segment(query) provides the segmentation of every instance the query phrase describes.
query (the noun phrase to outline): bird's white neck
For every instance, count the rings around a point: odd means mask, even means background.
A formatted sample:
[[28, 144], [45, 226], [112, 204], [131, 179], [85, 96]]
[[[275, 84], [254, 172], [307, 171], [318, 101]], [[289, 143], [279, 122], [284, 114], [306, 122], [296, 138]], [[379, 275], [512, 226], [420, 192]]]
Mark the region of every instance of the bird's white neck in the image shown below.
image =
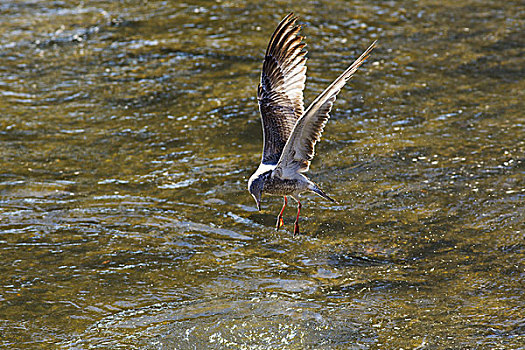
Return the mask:
[[258, 168], [251, 176], [248, 182], [248, 187], [250, 187], [251, 183], [262, 174], [275, 169], [276, 165], [260, 163], [259, 167]]

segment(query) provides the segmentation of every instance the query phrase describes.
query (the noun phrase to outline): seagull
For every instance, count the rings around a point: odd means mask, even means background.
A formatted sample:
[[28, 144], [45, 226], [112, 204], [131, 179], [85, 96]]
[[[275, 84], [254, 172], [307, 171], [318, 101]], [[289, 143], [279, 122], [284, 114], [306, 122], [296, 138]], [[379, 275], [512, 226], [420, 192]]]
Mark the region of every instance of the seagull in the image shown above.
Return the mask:
[[298, 195], [304, 192], [312, 192], [332, 202], [337, 202], [330, 197], [316, 184], [303, 174], [308, 171], [315, 152], [314, 147], [320, 139], [337, 94], [368, 57], [375, 45], [375, 40], [367, 50], [317, 97], [305, 111], [303, 104], [303, 93], [306, 77], [306, 45], [299, 33], [301, 26], [296, 24], [297, 17], [291, 12], [278, 25], [269, 42], [263, 63], [261, 77], [257, 95], [263, 130], [263, 144], [262, 159], [258, 168], [248, 180], [248, 190], [255, 200], [258, 210], [261, 210], [261, 198], [264, 194], [284, 197], [283, 206], [277, 218], [276, 231], [283, 225], [283, 213], [287, 203], [287, 195], [297, 201], [297, 214], [294, 226], [294, 236], [299, 233], [299, 215], [302, 206]]

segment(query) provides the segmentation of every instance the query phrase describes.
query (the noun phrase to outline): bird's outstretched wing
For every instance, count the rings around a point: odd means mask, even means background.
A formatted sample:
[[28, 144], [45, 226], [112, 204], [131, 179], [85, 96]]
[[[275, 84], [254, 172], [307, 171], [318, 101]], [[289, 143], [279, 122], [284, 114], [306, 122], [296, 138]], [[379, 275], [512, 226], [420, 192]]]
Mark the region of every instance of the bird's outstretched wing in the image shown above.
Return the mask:
[[320, 140], [324, 127], [329, 117], [330, 112], [337, 95], [341, 89], [368, 57], [375, 45], [375, 41], [354, 63], [350, 66], [327, 88], [313, 101], [304, 114], [297, 122], [284, 148], [281, 156], [276, 167], [273, 172], [281, 177], [290, 178], [299, 172], [307, 172], [315, 152], [314, 151], [315, 144]]
[[297, 18], [290, 12], [280, 23], [273, 34], [267, 48], [263, 64], [261, 78], [257, 93], [262, 122], [264, 142], [262, 158], [262, 164], [276, 164], [280, 158], [283, 149], [298, 119], [302, 116], [304, 111], [303, 98], [303, 91], [306, 78], [306, 52], [304, 48], [306, 44], [302, 41], [303, 37], [298, 35], [300, 28], [296, 23]]

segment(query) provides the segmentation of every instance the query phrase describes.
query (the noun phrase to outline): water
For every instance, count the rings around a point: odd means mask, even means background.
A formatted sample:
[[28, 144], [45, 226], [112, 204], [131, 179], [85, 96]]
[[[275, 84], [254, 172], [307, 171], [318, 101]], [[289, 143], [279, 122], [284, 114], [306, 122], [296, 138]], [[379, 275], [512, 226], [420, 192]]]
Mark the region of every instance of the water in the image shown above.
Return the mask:
[[[242, 1], [146, 2], [66, 1], [5, 1], [0, 4], [0, 282], [0, 347], [13, 349], [84, 348], [131, 349], [400, 349], [519, 349], [525, 344], [524, 303], [525, 139], [523, 6], [517, 1], [412, 2], [408, 1], [339, 1], [302, 3]], [[311, 168], [311, 177], [342, 204], [336, 205], [306, 194], [299, 238], [292, 237], [295, 208], [287, 208], [283, 230], [273, 231], [282, 199], [265, 197], [261, 213], [246, 190], [246, 181], [257, 166], [262, 139], [255, 95], [264, 47], [279, 20], [292, 9], [300, 16], [309, 47], [308, 76], [305, 98], [307, 104], [376, 38], [379, 46], [338, 98]]]

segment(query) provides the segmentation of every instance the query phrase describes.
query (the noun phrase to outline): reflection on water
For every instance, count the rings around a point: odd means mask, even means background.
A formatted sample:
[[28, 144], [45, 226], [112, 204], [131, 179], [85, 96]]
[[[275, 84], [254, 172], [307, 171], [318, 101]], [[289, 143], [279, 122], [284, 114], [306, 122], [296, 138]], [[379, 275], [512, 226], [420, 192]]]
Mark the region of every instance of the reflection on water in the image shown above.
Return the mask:
[[[518, 349], [525, 341], [523, 320], [525, 155], [523, 40], [519, 2], [470, 1], [462, 2], [358, 2], [334, 1], [295, 6], [253, 1], [144, 2], [130, 3], [94, 1], [32, 2], [7, 1], [0, 4], [0, 165], [0, 281], [0, 346], [7, 348], [108, 348], [143, 349], [176, 348], [322, 349], [461, 348]], [[374, 54], [338, 98], [310, 175], [342, 204], [336, 205], [308, 195], [304, 202], [303, 235], [293, 239], [291, 233], [272, 229], [281, 200], [268, 198], [259, 213], [246, 190], [246, 180], [258, 163], [262, 140], [255, 93], [264, 47], [277, 22], [292, 9], [300, 16], [311, 49], [306, 97], [308, 103], [373, 40], [380, 39]], [[284, 219], [290, 224], [296, 211], [288, 209]]]

